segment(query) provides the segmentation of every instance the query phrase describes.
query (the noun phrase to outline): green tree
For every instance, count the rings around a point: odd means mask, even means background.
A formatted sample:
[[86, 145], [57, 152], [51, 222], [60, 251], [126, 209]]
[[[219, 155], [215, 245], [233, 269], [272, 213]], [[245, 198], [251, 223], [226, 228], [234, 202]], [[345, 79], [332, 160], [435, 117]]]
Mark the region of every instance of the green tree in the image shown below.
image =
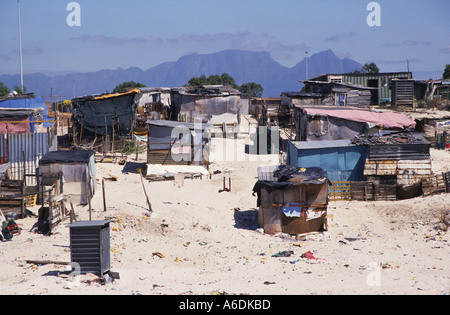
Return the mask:
[[243, 94], [247, 94], [251, 97], [261, 97], [263, 91], [263, 87], [259, 84], [253, 82], [245, 83], [239, 87], [235, 82], [233, 77], [226, 73], [222, 73], [221, 75], [211, 75], [207, 78], [204, 74], [199, 77], [194, 77], [189, 80], [187, 86], [191, 86], [214, 85], [227, 85], [232, 87], [238, 90]]
[[237, 88], [237, 86], [233, 77], [226, 73], [222, 73], [221, 78], [222, 85], [229, 85], [235, 88]]
[[372, 62], [368, 64], [367, 63], [365, 64], [364, 65], [361, 70], [361, 73], [379, 73], [379, 69], [375, 63]]
[[239, 89], [240, 92], [249, 96], [250, 97], [261, 97], [263, 92], [263, 87], [259, 84], [252, 82], [248, 82], [250, 83], [244, 83]]
[[8, 87], [5, 86], [3, 82], [0, 82], [0, 96], [6, 96], [8, 95], [10, 91]]
[[20, 95], [22, 95], [26, 94], [26, 90], [27, 90], [25, 86], [22, 87], [24, 88], [22, 88], [17, 85], [15, 85], [13, 90], [17, 92]]
[[203, 75], [199, 77], [193, 77], [188, 81], [187, 85], [190, 86], [199, 86], [208, 84], [207, 81], [207, 79], [205, 75]]
[[147, 87], [141, 83], [132, 81], [127, 81], [129, 82], [123, 82], [123, 83], [118, 85], [114, 88], [113, 93], [122, 93], [126, 92], [131, 89], [136, 88]]
[[447, 64], [445, 67], [444, 72], [442, 78], [442, 79], [446, 80], [449, 80], [450, 78], [450, 64]]
[[229, 85], [233, 87], [234, 88], [238, 89], [238, 86], [237, 86], [233, 77], [226, 73], [222, 73], [219, 77], [219, 75], [211, 75], [207, 78], [204, 74], [199, 77], [193, 77], [188, 81], [187, 86], [192, 86], [213, 85]]

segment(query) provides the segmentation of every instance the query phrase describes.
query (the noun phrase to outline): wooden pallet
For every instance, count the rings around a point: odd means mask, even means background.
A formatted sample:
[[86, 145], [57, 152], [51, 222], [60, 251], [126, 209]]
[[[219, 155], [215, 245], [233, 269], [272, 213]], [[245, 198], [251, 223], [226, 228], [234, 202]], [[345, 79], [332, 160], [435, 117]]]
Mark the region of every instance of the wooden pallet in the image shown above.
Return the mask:
[[328, 198], [330, 201], [345, 200], [350, 200], [350, 182], [348, 181], [334, 181], [333, 180], [332, 185], [328, 186]]
[[397, 184], [387, 184], [382, 183], [374, 185], [375, 187], [374, 195], [375, 201], [393, 201], [397, 200], [397, 192], [396, 194], [397, 188]]
[[373, 182], [364, 181], [358, 182], [354, 181], [350, 182], [350, 194], [351, 200], [368, 201], [372, 201], [375, 199], [374, 196], [375, 191]]

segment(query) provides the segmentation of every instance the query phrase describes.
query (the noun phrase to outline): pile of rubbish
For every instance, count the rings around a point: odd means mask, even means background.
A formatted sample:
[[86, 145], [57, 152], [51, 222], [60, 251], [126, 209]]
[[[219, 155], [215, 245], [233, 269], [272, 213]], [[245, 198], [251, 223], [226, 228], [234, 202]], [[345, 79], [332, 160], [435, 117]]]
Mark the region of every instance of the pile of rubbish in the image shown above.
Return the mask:
[[416, 134], [410, 133], [402, 133], [398, 133], [387, 135], [382, 136], [378, 135], [359, 135], [350, 141], [354, 145], [369, 145], [367, 146], [376, 145], [386, 145], [409, 144], [423, 144], [426, 140], [422, 137]]
[[14, 235], [20, 234], [20, 230], [18, 226], [14, 220], [14, 214], [8, 214], [8, 218], [6, 219], [3, 214], [1, 210], [0, 211], [0, 228], [1, 226], [0, 235], [0, 241], [5, 241], [10, 240], [12, 239]]

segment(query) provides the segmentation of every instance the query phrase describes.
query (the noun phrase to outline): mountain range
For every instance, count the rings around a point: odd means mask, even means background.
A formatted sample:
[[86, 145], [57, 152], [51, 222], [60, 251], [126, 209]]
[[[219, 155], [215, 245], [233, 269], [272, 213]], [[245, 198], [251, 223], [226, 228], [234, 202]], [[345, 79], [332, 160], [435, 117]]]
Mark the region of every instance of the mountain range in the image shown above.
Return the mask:
[[[126, 81], [132, 81], [139, 82], [149, 87], [172, 87], [185, 85], [191, 77], [195, 77], [226, 73], [233, 77], [238, 85], [249, 82], [254, 82], [262, 85], [264, 90], [263, 97], [279, 97], [282, 92], [300, 91], [302, 84], [298, 81], [306, 79], [306, 58], [289, 68], [273, 60], [268, 52], [256, 52], [237, 50], [225, 50], [216, 53], [206, 54], [191, 54], [183, 56], [176, 61], [163, 63], [146, 70], [135, 67], [131, 67], [127, 69], [119, 68], [115, 70], [103, 70], [85, 73], [74, 73], [52, 76], [41, 73], [24, 74], [24, 84], [28, 92], [33, 92], [36, 96], [64, 95], [66, 100], [78, 96], [110, 92], [119, 84]], [[339, 59], [331, 49], [311, 55], [307, 60], [309, 78], [325, 73], [345, 73], [362, 69], [361, 64], [349, 58]], [[0, 81], [11, 89], [20, 82], [19, 75], [0, 75]]]

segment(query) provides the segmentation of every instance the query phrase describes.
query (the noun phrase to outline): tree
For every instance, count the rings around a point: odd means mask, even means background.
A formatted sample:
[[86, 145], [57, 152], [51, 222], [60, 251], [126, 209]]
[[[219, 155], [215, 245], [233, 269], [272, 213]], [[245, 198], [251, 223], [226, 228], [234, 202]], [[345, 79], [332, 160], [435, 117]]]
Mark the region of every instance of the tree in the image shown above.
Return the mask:
[[250, 83], [244, 83], [239, 89], [240, 92], [249, 96], [250, 97], [261, 97], [263, 92], [263, 87], [259, 84], [252, 82], [248, 82]]
[[10, 91], [8, 87], [5, 86], [3, 82], [0, 82], [0, 96], [6, 96], [8, 95]]
[[211, 75], [207, 78], [204, 74], [199, 77], [194, 77], [189, 80], [187, 86], [191, 86], [214, 85], [227, 85], [231, 86], [235, 89], [239, 90], [243, 94], [245, 94], [251, 97], [261, 97], [263, 92], [263, 87], [259, 84], [253, 82], [245, 83], [239, 87], [235, 82], [233, 77], [226, 73], [222, 73], [222, 75]]
[[221, 78], [222, 85], [229, 85], [235, 88], [237, 87], [237, 86], [233, 77], [226, 73], [222, 73]]
[[122, 93], [126, 92], [131, 89], [136, 88], [147, 87], [141, 83], [132, 81], [127, 81], [129, 82], [123, 82], [123, 83], [118, 85], [114, 88], [113, 93]]
[[376, 65], [376, 64], [372, 62], [368, 64], [367, 63], [365, 64], [364, 65], [361, 70], [361, 73], [379, 73], [379, 69]]
[[444, 72], [442, 78], [442, 79], [446, 80], [450, 80], [450, 64], [447, 64], [445, 67]]
[[23, 95], [26, 94], [26, 90], [27, 90], [25, 86], [23, 86], [23, 88], [20, 87], [16, 85], [13, 90], [16, 91], [19, 95]]
[[226, 73], [222, 73], [219, 77], [219, 75], [211, 75], [207, 78], [204, 74], [199, 77], [194, 77], [189, 80], [187, 85], [190, 86], [214, 85], [227, 85], [231, 86], [236, 89], [238, 89], [238, 86], [237, 86], [233, 77]]

